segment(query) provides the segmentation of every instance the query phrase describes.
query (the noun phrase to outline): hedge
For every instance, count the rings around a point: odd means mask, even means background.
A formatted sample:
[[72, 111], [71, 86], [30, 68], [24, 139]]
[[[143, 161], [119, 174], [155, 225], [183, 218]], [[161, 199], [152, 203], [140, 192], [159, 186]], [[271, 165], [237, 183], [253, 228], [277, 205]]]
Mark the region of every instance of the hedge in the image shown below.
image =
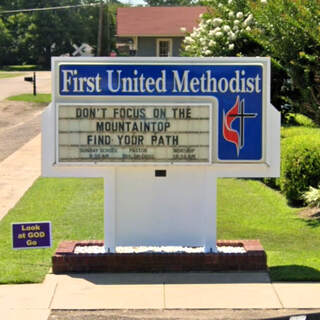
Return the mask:
[[312, 135], [308, 134], [308, 135], [293, 136], [282, 140], [281, 173], [280, 179], [276, 183], [280, 188], [280, 189], [286, 196], [289, 202], [290, 203], [295, 205], [303, 203], [302, 194], [309, 189], [309, 186], [317, 187], [320, 181], [320, 134]]

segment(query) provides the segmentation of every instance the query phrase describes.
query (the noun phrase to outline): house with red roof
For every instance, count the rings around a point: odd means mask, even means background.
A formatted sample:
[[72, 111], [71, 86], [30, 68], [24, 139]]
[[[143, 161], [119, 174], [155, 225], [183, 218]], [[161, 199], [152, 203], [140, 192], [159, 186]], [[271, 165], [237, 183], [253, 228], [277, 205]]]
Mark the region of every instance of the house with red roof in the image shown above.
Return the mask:
[[118, 8], [117, 15], [117, 35], [119, 42], [125, 43], [129, 43], [131, 55], [141, 56], [155, 56], [162, 57], [179, 56], [181, 47], [185, 32], [192, 32], [193, 28], [198, 25], [199, 15], [205, 13], [207, 9], [204, 7], [195, 6], [197, 7], [138, 7]]

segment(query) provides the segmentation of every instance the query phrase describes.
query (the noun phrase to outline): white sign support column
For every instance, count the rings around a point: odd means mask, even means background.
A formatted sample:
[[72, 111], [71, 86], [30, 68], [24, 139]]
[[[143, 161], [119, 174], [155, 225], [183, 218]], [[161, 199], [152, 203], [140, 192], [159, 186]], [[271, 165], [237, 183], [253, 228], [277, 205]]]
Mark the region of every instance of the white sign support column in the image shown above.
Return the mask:
[[115, 252], [116, 246], [116, 172], [117, 168], [112, 168], [107, 176], [104, 177], [104, 227], [105, 225], [104, 232], [104, 236], [105, 246], [106, 252]]
[[206, 183], [204, 192], [206, 197], [206, 209], [204, 221], [205, 247], [205, 252], [216, 252], [216, 236], [217, 232], [216, 219], [217, 211], [216, 213], [217, 193], [217, 178], [213, 170], [207, 169], [206, 176]]

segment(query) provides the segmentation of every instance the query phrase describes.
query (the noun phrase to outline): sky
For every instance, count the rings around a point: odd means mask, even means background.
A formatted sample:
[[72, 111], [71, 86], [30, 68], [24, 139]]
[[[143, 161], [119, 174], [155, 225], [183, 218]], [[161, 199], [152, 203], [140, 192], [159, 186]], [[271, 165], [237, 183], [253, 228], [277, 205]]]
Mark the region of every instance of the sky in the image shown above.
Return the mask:
[[136, 5], [145, 5], [146, 3], [142, 0], [121, 0], [119, 1], [125, 4]]

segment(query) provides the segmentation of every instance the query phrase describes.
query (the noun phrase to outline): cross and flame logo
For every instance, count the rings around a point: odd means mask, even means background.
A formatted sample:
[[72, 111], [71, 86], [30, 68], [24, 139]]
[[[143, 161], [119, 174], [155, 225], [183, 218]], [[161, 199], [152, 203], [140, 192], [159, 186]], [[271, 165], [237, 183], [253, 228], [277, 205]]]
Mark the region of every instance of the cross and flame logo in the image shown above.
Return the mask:
[[[239, 157], [240, 151], [245, 145], [245, 119], [249, 118], [253, 118], [257, 117], [257, 113], [245, 113], [245, 101], [243, 98], [241, 101], [239, 96], [237, 96], [236, 101], [233, 107], [226, 113], [223, 110], [223, 136], [225, 140], [235, 145], [238, 157]], [[231, 127], [236, 119], [239, 119], [239, 130], [236, 130]]]

